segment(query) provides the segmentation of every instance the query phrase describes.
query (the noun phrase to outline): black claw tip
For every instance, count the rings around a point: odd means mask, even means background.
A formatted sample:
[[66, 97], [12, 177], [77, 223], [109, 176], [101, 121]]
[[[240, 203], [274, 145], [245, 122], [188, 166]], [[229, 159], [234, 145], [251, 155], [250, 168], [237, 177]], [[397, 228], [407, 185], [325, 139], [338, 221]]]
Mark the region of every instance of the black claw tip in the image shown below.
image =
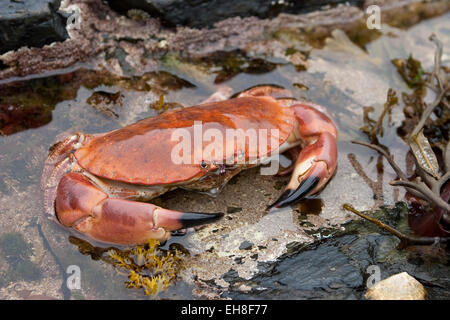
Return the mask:
[[182, 228], [189, 228], [209, 223], [214, 222], [220, 219], [224, 216], [224, 213], [206, 213], [190, 212], [186, 212], [188, 213], [184, 213], [178, 221], [182, 224]]
[[275, 208], [280, 208], [297, 203], [299, 201], [309, 194], [309, 192], [313, 190], [317, 185], [319, 181], [319, 177], [313, 176], [315, 177], [308, 177], [298, 186], [296, 190], [290, 189], [286, 189], [276, 201], [266, 209], [269, 210]]

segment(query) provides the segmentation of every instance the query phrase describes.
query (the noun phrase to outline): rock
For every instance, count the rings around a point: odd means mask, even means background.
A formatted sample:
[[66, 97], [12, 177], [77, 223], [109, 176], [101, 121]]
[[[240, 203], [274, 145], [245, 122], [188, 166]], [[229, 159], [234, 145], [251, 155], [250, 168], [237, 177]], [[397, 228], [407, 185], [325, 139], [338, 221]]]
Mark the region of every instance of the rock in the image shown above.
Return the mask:
[[[231, 287], [224, 297], [235, 299], [348, 299], [358, 299], [354, 291], [365, 284], [359, 269], [348, 256], [340, 250], [335, 241], [333, 240], [322, 243], [314, 243], [306, 246], [300, 245], [292, 249], [292, 253], [287, 253], [279, 258], [275, 263], [267, 262], [258, 263], [258, 274], [251, 279], [252, 287], [258, 288], [244, 294], [238, 289], [243, 280], [235, 273], [228, 273], [223, 276], [224, 280], [230, 283]], [[357, 239], [352, 235], [342, 237], [339, 242], [340, 245], [348, 245]], [[238, 286], [235, 291], [234, 285]]]
[[240, 250], [248, 250], [252, 248], [253, 247], [253, 243], [249, 241], [246, 240], [242, 242], [239, 247]]
[[35, 0], [33, 1], [0, 1], [0, 54], [11, 50], [15, 50], [23, 46], [34, 47], [41, 47], [56, 41], [63, 41], [69, 37], [65, 28], [67, 19], [57, 12], [60, 5], [61, 0]]
[[[228, 291], [224, 296], [233, 299], [317, 299], [364, 299], [368, 277], [373, 274], [369, 267], [375, 265], [379, 266], [381, 275], [394, 275], [405, 271], [413, 277], [420, 280], [427, 290], [427, 298], [431, 300], [450, 299], [450, 277], [448, 271], [449, 258], [446, 253], [435, 252], [436, 248], [426, 248], [418, 247], [413, 250], [396, 250], [399, 240], [393, 235], [380, 234], [380, 229], [375, 225], [362, 220], [356, 220], [345, 225], [345, 230], [339, 232], [332, 237], [320, 240], [308, 245], [293, 243], [285, 254], [278, 257], [276, 261], [258, 262], [256, 275], [249, 282], [239, 277], [237, 273], [229, 273], [222, 278], [230, 284]], [[394, 209], [384, 209], [373, 215], [379, 219], [383, 216], [384, 222], [398, 229], [407, 224], [407, 210], [400, 202]], [[251, 285], [252, 290], [244, 294], [238, 289], [241, 284]], [[260, 254], [266, 250], [255, 245]]]
[[365, 296], [367, 299], [374, 300], [425, 300], [427, 296], [427, 292], [421, 283], [407, 273], [407, 272], [403, 272], [392, 276], [379, 282], [369, 289], [368, 290]]
[[336, 5], [340, 3], [348, 3], [361, 6], [364, 2], [363, 0], [354, 0], [350, 1], [338, 0], [307, 0], [303, 1], [287, 0], [274, 1], [272, 0], [234, 0], [230, 1], [214, 0], [200, 0], [196, 1], [178, 0], [107, 0], [112, 9], [126, 15], [130, 9], [139, 9], [148, 13], [153, 16], [159, 16], [167, 25], [180, 25], [192, 27], [200, 27], [211, 26], [218, 21], [237, 16], [244, 17], [254, 16], [262, 18], [268, 18], [273, 17], [282, 12], [291, 13], [302, 13], [317, 10], [326, 5]]

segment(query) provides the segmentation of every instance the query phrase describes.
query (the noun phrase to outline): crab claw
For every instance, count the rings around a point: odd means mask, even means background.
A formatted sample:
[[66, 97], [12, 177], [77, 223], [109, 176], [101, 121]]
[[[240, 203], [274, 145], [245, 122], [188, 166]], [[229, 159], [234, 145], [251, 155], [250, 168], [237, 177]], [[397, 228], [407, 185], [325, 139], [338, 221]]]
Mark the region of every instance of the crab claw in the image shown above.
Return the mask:
[[163, 241], [167, 240], [170, 236], [170, 232], [185, 228], [197, 226], [216, 221], [222, 217], [223, 213], [188, 213], [165, 209], [152, 204], [112, 198], [105, 200], [96, 206], [93, 211], [93, 216], [90, 216], [74, 226], [74, 228], [99, 240], [112, 243], [127, 244], [143, 243], [150, 239], [155, 239]]
[[168, 239], [171, 231], [197, 226], [216, 221], [222, 217], [224, 213], [204, 213], [182, 212], [165, 209], [152, 204], [116, 198], [109, 198], [107, 194], [100, 189], [81, 173], [68, 173], [60, 180], [55, 201], [55, 206], [58, 218], [61, 223], [95, 239], [103, 242], [119, 244], [135, 244], [144, 243], [150, 239], [164, 241]]
[[168, 231], [174, 231], [198, 226], [214, 222], [222, 218], [225, 213], [211, 213], [189, 212], [181, 212], [160, 208], [158, 208], [156, 212], [157, 216], [157, 220], [156, 223], [161, 227]]
[[296, 189], [292, 189], [288, 187], [274, 203], [268, 207], [269, 210], [273, 208], [282, 208], [296, 203], [308, 195], [312, 191], [313, 191], [319, 182], [320, 178], [315, 176], [316, 177], [309, 177], [305, 179], [300, 183]]
[[337, 164], [337, 152], [336, 131], [334, 125], [324, 115], [319, 113], [306, 106], [297, 106], [297, 113], [304, 119], [309, 119], [314, 128], [323, 128], [319, 131], [313, 132], [305, 126], [304, 132], [299, 133], [307, 143], [306, 147], [302, 149], [296, 161], [295, 167], [290, 181], [285, 190], [277, 200], [266, 209], [280, 208], [295, 204], [305, 197], [313, 194], [321, 190], [334, 174]]

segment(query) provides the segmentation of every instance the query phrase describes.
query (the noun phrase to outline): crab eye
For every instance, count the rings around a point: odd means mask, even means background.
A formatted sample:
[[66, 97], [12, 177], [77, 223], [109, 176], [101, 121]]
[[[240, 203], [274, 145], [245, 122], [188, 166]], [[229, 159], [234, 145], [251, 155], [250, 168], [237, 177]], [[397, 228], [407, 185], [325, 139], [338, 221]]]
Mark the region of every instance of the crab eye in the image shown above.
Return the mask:
[[200, 167], [203, 169], [207, 169], [208, 168], [208, 164], [207, 163], [203, 161], [203, 162], [200, 163]]

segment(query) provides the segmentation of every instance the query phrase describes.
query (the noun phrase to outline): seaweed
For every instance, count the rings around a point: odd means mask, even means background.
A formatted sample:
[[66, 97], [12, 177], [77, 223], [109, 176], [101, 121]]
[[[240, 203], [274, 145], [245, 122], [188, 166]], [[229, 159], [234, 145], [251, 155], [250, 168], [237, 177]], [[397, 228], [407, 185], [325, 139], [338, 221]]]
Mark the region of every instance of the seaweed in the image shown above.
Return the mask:
[[174, 249], [166, 251], [158, 248], [160, 243], [158, 240], [149, 240], [146, 245], [139, 245], [130, 250], [123, 251], [116, 249], [109, 249], [108, 254], [112, 261], [112, 263], [115, 267], [125, 269], [129, 272], [126, 287], [129, 288], [143, 289], [146, 296], [150, 295], [154, 298], [162, 291], [166, 290], [176, 279], [177, 275], [181, 268], [184, 260], [185, 254], [178, 249]]
[[146, 244], [138, 245], [128, 249], [121, 249], [114, 247], [96, 247], [84, 240], [71, 236], [69, 239], [71, 243], [77, 246], [79, 251], [84, 255], [90, 255], [93, 260], [101, 260], [106, 263], [113, 265], [116, 269], [125, 269], [128, 273], [128, 280], [124, 284], [128, 288], [142, 289], [146, 295], [155, 298], [162, 292], [166, 290], [176, 281], [178, 273], [182, 270], [185, 259], [190, 253], [179, 244], [171, 244], [168, 250], [161, 249], [159, 240], [149, 240]]
[[[394, 59], [392, 62], [407, 85], [414, 90], [412, 94], [403, 93], [405, 120], [399, 131], [401, 135], [410, 148], [410, 153], [414, 156], [416, 167], [416, 174], [411, 177], [407, 176], [397, 164], [391, 156], [387, 147], [379, 144], [377, 137], [383, 135], [382, 126], [383, 118], [398, 101], [391, 90], [389, 90], [387, 100], [382, 113], [377, 121], [370, 119], [368, 115], [373, 109], [366, 109], [364, 115], [365, 126], [361, 128], [369, 137], [370, 143], [355, 140], [351, 142], [373, 149], [386, 159], [399, 178], [389, 183], [393, 186], [403, 186], [407, 191], [407, 196], [411, 205], [409, 217], [409, 226], [416, 235], [406, 235], [387, 225], [378, 220], [358, 211], [349, 204], [344, 204], [343, 208], [356, 214], [374, 223], [398, 237], [401, 241], [401, 247], [412, 245], [429, 245], [437, 242], [447, 243], [450, 238], [450, 182], [450, 145], [448, 139], [448, 131], [449, 113], [448, 93], [450, 89], [448, 73], [448, 68], [441, 66], [442, 44], [435, 35], [431, 35], [429, 39], [436, 44], [434, 70], [428, 73], [423, 70], [420, 62], [414, 59], [410, 55], [408, 59]], [[427, 90], [432, 90], [435, 94], [435, 100], [428, 105], [425, 101]], [[429, 139], [425, 133], [447, 132]], [[430, 118], [433, 113], [438, 117]], [[440, 151], [437, 155], [435, 151]]]
[[123, 104], [122, 99], [123, 101], [123, 96], [120, 91], [113, 93], [108, 92], [99, 90], [101, 91], [96, 91], [92, 93], [92, 95], [88, 98], [86, 102], [91, 105], [95, 108], [108, 116], [113, 116], [118, 118], [118, 114], [112, 109], [116, 105], [122, 106]]
[[391, 88], [388, 90], [386, 103], [384, 105], [383, 110], [379, 117], [377, 121], [370, 118], [369, 113], [373, 112], [374, 108], [370, 106], [364, 108], [364, 113], [363, 120], [365, 125], [359, 129], [367, 134], [372, 142], [377, 142], [377, 135], [383, 137], [384, 132], [383, 131], [383, 122], [386, 115], [389, 115], [389, 121], [391, 121], [391, 114], [392, 108], [398, 104], [398, 98], [396, 92]]
[[411, 55], [406, 59], [393, 59], [392, 62], [397, 69], [398, 72], [409, 87], [412, 88], [419, 86], [424, 83], [424, 75], [425, 73], [421, 65], [421, 62], [415, 59]]
[[253, 74], [260, 74], [272, 71], [280, 64], [271, 62], [259, 57], [253, 57], [241, 50], [235, 50], [231, 51], [217, 51], [207, 56], [198, 58], [188, 57], [183, 57], [172, 54], [165, 55], [162, 62], [167, 66], [175, 68], [184, 73], [198, 80], [206, 75], [215, 75], [214, 83], [219, 84], [227, 81], [242, 73]]

